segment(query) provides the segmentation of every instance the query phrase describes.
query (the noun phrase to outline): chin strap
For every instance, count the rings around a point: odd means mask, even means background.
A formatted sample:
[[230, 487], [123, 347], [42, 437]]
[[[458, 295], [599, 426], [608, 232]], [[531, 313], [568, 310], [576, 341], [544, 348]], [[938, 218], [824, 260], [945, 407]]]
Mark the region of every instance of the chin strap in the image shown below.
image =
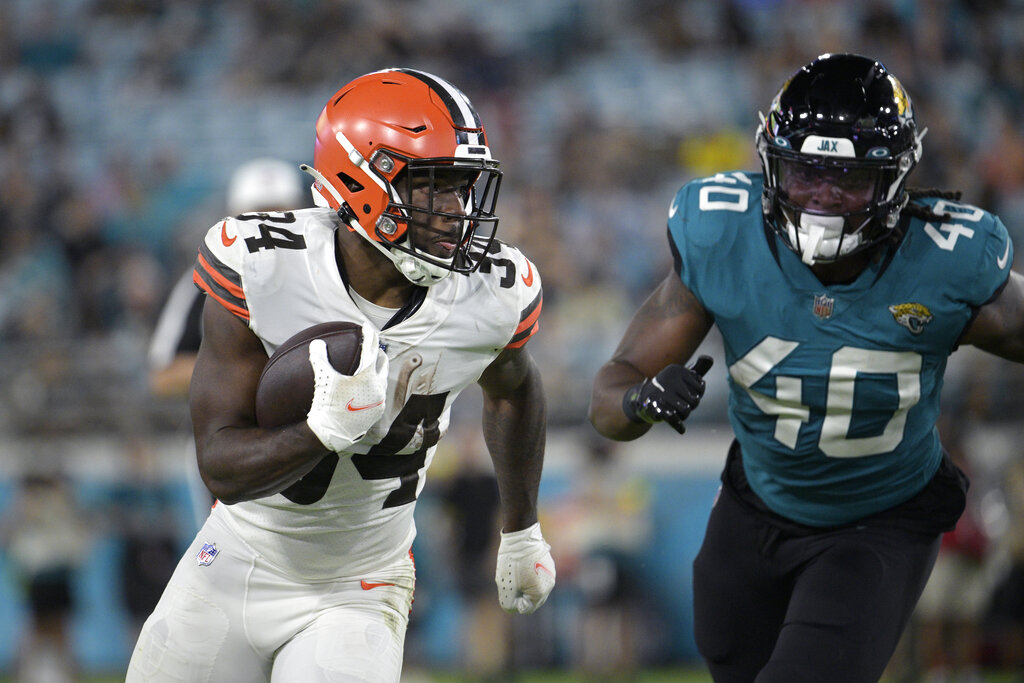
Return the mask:
[[[372, 245], [393, 263], [397, 270], [413, 284], [421, 286], [430, 286], [447, 278], [451, 271], [428, 263], [402, 250], [390, 248], [380, 241], [371, 239], [356, 220], [351, 219], [349, 223], [357, 233]], [[340, 216], [344, 219], [344, 215], [339, 211]]]
[[406, 253], [398, 250], [389, 253], [389, 256], [395, 264], [398, 270], [413, 284], [428, 286], [435, 284], [447, 278], [451, 274], [450, 270], [435, 266]]

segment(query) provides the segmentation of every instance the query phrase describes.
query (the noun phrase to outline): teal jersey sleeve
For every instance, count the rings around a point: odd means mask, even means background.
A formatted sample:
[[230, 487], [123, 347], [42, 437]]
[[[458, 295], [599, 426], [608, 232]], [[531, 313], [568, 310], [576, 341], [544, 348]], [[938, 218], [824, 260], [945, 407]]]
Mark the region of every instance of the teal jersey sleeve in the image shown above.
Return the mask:
[[669, 211], [668, 228], [680, 279], [714, 318], [723, 338], [730, 388], [729, 415], [752, 488], [772, 509], [796, 521], [814, 526], [838, 526], [900, 503], [924, 487], [939, 465], [942, 455], [935, 424], [946, 361], [976, 310], [996, 293], [1008, 277], [1012, 251], [1004, 225], [995, 216], [969, 205], [931, 199], [924, 201], [950, 220], [929, 222], [914, 217], [905, 221], [906, 235], [890, 260], [877, 259], [852, 283], [825, 286], [765, 225], [761, 211], [761, 175], [733, 172], [693, 181], [676, 193]]
[[926, 246], [923, 256], [934, 263], [934, 270], [959, 285], [951, 288], [964, 304], [977, 307], [989, 301], [1007, 281], [1013, 259], [1013, 245], [1007, 230], [1000, 219], [987, 211], [971, 205], [931, 198], [921, 201], [936, 213], [947, 216], [947, 220], [943, 222], [912, 221], [909, 230], [921, 232], [928, 239], [922, 239]]

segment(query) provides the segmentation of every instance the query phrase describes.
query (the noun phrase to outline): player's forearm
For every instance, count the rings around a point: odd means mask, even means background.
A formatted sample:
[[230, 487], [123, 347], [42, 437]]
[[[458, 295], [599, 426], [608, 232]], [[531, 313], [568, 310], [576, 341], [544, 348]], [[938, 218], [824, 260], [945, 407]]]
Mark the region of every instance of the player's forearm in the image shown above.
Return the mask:
[[649, 424], [632, 422], [627, 418], [622, 409], [623, 396], [628, 389], [645, 379], [642, 373], [630, 365], [612, 360], [601, 368], [595, 378], [588, 418], [598, 432], [608, 438], [621, 441], [636, 439], [646, 433], [651, 428]]
[[546, 423], [546, 401], [537, 367], [532, 367], [528, 376], [516, 391], [507, 396], [496, 397], [484, 392], [483, 435], [492, 459], [500, 493], [504, 532], [526, 529], [537, 521], [537, 500], [543, 465]]
[[197, 434], [197, 456], [201, 475], [207, 487], [213, 495], [226, 504], [230, 504], [271, 495], [288, 487], [310, 471], [328, 452], [306, 424], [302, 423], [273, 429], [226, 427], [218, 430], [208, 437], [202, 438]]

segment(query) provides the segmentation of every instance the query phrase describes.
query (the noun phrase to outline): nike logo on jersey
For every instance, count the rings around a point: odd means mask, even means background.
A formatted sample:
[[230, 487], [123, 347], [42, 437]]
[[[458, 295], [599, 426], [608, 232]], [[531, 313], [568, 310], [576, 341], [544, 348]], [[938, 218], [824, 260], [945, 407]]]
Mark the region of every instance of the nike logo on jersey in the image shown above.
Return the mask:
[[678, 212], [678, 196], [675, 196], [670, 206], [668, 215], [670, 219]]
[[533, 283], [533, 275], [531, 262], [527, 260], [527, 274], [521, 276], [524, 283], [527, 287], [531, 287]]
[[554, 573], [540, 562], [536, 562], [534, 566], [534, 570], [536, 574], [539, 574], [542, 569], [545, 572], [554, 577]]
[[1008, 236], [1007, 241], [1004, 253], [1001, 257], [997, 258], [997, 265], [999, 268], [1001, 270], [1006, 267], [1009, 255], [1010, 241]]
[[225, 247], [230, 247], [237, 239], [237, 235], [229, 238], [226, 229], [226, 221], [222, 222], [221, 236], [222, 242]]
[[384, 400], [379, 401], [374, 403], [360, 406], [353, 405], [352, 400], [350, 400], [346, 407], [348, 411], [355, 412], [360, 411], [372, 408], [379, 406], [384, 403]]
[[365, 580], [361, 580], [361, 586], [363, 590], [371, 590], [375, 588], [387, 586], [394, 586], [394, 583], [384, 582], [369, 582]]

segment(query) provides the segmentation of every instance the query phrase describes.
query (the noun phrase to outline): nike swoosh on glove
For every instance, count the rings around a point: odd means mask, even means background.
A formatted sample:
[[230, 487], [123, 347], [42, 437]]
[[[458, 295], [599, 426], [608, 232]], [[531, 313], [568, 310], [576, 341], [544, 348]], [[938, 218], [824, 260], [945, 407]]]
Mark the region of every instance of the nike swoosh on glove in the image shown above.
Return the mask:
[[310, 410], [307, 416], [307, 425], [328, 450], [339, 452], [346, 450], [365, 436], [368, 430], [380, 420], [385, 410], [389, 362], [385, 353], [380, 347], [378, 333], [367, 322], [362, 327], [362, 345], [358, 367], [352, 376], [341, 374], [329, 363], [325, 341], [316, 338], [309, 344], [309, 355], [314, 374], [314, 393]]
[[556, 572], [549, 545], [542, 536], [539, 522], [520, 531], [501, 534], [498, 552], [495, 580], [501, 607], [508, 613], [530, 614], [537, 610], [547, 599], [555, 584]]

